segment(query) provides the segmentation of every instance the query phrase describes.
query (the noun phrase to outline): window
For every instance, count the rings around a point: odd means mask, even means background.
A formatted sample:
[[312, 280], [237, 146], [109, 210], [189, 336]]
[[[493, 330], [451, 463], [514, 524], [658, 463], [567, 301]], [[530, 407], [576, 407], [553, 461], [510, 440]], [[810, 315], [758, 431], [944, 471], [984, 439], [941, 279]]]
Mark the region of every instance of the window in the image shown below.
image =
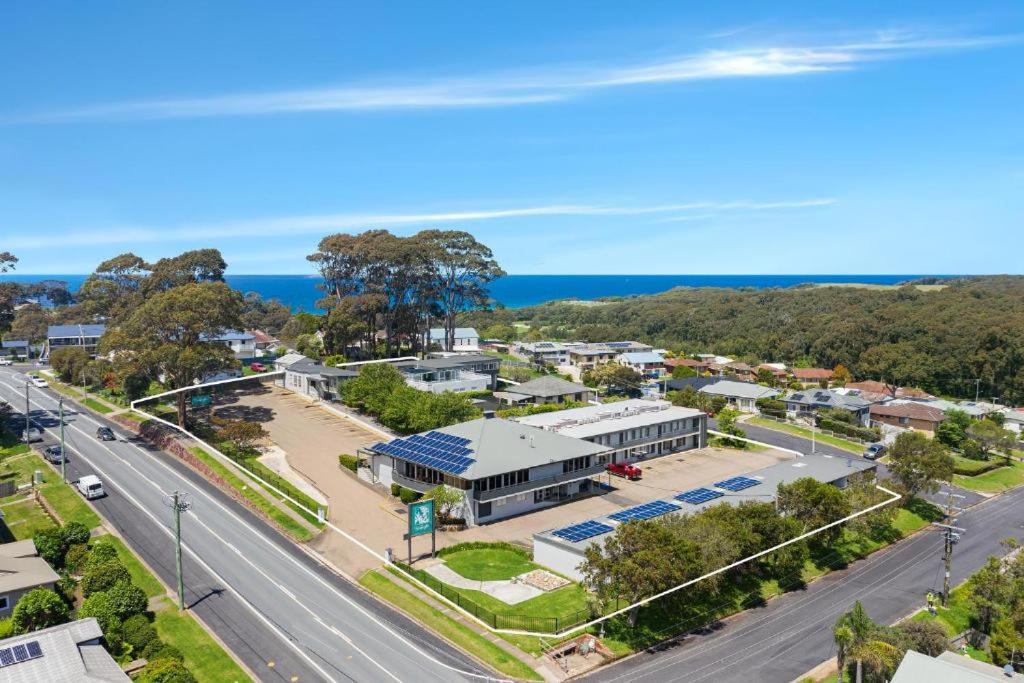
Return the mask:
[[569, 473], [588, 468], [591, 466], [591, 456], [583, 456], [564, 461], [563, 462], [563, 473]]
[[492, 513], [492, 504], [489, 502], [482, 502], [478, 504], [478, 517], [482, 518], [490, 516]]
[[0, 596], [0, 610], [7, 610], [9, 607], [9, 599], [7, 595], [2, 595], [4, 596]]

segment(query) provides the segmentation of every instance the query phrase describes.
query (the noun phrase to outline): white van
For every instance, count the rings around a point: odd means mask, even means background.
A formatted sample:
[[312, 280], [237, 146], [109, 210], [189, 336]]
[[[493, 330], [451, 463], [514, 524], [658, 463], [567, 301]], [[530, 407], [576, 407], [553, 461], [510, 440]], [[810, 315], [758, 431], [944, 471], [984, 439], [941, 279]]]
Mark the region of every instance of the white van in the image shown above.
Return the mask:
[[82, 477], [77, 481], [76, 485], [80, 493], [88, 499], [100, 498], [105, 495], [102, 482], [96, 475], [87, 475]]

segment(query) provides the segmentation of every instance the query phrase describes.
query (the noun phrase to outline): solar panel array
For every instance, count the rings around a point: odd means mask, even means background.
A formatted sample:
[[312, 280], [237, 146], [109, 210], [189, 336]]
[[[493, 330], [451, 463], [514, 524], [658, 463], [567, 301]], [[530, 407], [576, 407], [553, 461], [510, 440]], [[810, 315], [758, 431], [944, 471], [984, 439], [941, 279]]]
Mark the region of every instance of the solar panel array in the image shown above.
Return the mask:
[[472, 441], [465, 438], [434, 431], [423, 434], [418, 434], [405, 438], [395, 439], [387, 443], [379, 443], [372, 447], [374, 451], [390, 455], [451, 474], [458, 475], [462, 473], [477, 461], [470, 457], [475, 451], [467, 447]]
[[681, 493], [675, 496], [675, 499], [684, 502], [694, 505], [698, 505], [723, 496], [723, 493], [707, 488], [702, 487]]
[[680, 506], [660, 500], [656, 500], [651, 502], [625, 509], [607, 516], [616, 521], [624, 522], [630, 520], [644, 520], [649, 519], [672, 512], [678, 511]]
[[614, 530], [611, 526], [593, 520], [589, 520], [584, 522], [556, 530], [552, 534], [571, 542], [577, 542]]
[[734, 492], [740, 491], [760, 484], [761, 482], [758, 480], [743, 476], [737, 476], [713, 484], [719, 488]]
[[0, 648], [0, 667], [4, 667], [29, 660], [39, 658], [43, 656], [42, 650], [38, 641], [30, 641], [28, 642], [15, 645], [11, 647]]

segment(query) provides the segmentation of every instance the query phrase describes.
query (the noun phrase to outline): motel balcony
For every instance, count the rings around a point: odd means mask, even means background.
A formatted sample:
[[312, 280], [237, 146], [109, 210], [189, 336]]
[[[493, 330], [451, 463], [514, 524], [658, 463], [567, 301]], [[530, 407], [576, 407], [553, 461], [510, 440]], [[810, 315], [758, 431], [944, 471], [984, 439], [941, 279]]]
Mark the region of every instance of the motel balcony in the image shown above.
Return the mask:
[[518, 484], [482, 491], [472, 490], [472, 498], [482, 502], [490, 501], [507, 496], [557, 485], [564, 483], [602, 474], [605, 470], [605, 464], [595, 464], [591, 467], [553, 476], [538, 479], [534, 479]]
[[407, 385], [417, 390], [435, 393], [442, 393], [446, 391], [458, 392], [475, 391], [481, 391], [489, 389], [491, 384], [491, 376], [467, 371], [459, 372], [458, 379], [429, 381], [406, 377]]

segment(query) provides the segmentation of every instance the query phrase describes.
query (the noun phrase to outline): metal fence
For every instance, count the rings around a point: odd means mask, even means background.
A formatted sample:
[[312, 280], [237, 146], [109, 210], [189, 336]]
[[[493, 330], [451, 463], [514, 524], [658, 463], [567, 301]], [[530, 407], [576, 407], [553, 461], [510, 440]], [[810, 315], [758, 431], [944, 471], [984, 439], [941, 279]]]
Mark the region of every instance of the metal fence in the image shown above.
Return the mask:
[[395, 561], [394, 565], [465, 611], [494, 629], [508, 629], [557, 634], [589, 621], [599, 615], [589, 610], [580, 610], [557, 616], [541, 616], [506, 613], [498, 613], [484, 607], [421, 569], [415, 569], [404, 563]]

